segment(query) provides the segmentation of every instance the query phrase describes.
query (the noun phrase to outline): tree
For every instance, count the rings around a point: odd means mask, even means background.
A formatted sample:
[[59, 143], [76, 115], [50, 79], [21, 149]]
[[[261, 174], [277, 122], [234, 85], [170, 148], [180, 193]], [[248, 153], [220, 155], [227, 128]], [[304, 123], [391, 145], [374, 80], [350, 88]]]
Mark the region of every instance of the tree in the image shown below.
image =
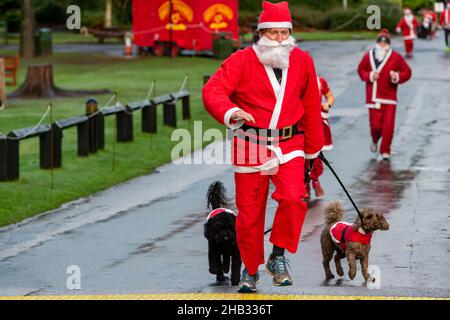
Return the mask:
[[20, 40], [20, 55], [22, 58], [29, 59], [35, 57], [35, 30], [36, 26], [35, 17], [34, 4], [34, 0], [23, 0], [22, 5], [21, 23]]
[[113, 6], [112, 0], [106, 0], [105, 3], [105, 15], [104, 28], [107, 29], [112, 27], [112, 4]]

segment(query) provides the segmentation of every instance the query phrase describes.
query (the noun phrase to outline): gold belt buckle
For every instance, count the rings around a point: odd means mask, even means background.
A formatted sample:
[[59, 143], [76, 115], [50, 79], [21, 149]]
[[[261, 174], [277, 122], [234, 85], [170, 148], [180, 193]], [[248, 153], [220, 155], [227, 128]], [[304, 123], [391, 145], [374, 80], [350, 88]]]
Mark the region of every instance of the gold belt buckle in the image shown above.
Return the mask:
[[292, 137], [293, 129], [293, 127], [291, 126], [287, 126], [289, 127], [284, 127], [282, 130], [282, 140], [284, 140]]

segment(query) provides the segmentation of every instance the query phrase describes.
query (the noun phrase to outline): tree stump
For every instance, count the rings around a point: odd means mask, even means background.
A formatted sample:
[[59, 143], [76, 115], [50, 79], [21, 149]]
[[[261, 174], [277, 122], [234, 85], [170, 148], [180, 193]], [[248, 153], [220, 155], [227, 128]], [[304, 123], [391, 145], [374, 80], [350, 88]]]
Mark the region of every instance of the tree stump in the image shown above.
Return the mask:
[[15, 91], [9, 94], [8, 93], [8, 98], [22, 98], [27, 99], [63, 97], [73, 97], [97, 94], [111, 93], [111, 90], [69, 90], [60, 88], [55, 85], [53, 79], [53, 66], [50, 64], [38, 64], [36, 65], [28, 66], [27, 74], [25, 82]]

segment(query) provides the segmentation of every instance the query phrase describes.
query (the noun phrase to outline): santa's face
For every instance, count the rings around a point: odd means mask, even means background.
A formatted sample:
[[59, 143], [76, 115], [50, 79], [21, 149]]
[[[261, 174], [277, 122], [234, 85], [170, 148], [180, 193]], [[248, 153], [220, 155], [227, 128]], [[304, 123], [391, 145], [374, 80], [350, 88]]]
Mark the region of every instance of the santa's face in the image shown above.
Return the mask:
[[390, 46], [389, 43], [388, 43], [384, 41], [380, 41], [377, 43], [379, 47], [385, 49], [385, 50], [389, 49]]
[[412, 13], [410, 9], [405, 9], [404, 11], [404, 15], [407, 16], [413, 15], [412, 14]]
[[288, 39], [290, 35], [290, 29], [286, 28], [271, 28], [267, 30], [261, 34], [266, 37], [270, 40], [279, 42], [280, 43]]
[[[283, 69], [287, 69], [289, 65], [290, 54], [294, 47], [296, 46], [295, 39], [289, 35], [289, 29], [284, 29], [287, 30], [287, 36], [281, 33], [269, 35], [267, 31], [263, 34], [258, 42], [254, 46], [254, 48], [259, 60], [262, 64], [270, 66], [273, 68]], [[271, 36], [276, 40], [272, 40], [268, 37], [270, 37]], [[278, 39], [286, 38], [283, 40], [278, 40]]]

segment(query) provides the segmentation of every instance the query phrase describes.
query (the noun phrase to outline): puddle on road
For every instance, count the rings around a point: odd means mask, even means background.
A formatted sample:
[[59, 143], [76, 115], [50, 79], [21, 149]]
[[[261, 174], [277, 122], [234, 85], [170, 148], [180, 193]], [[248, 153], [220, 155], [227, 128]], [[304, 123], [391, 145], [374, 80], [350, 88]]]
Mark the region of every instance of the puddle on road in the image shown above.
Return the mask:
[[393, 170], [391, 162], [387, 161], [380, 161], [372, 160], [369, 164], [365, 172], [353, 187], [356, 200], [361, 207], [369, 207], [381, 209], [385, 214], [390, 212], [395, 209], [402, 198], [404, 192], [415, 178], [419, 172], [411, 170]]

